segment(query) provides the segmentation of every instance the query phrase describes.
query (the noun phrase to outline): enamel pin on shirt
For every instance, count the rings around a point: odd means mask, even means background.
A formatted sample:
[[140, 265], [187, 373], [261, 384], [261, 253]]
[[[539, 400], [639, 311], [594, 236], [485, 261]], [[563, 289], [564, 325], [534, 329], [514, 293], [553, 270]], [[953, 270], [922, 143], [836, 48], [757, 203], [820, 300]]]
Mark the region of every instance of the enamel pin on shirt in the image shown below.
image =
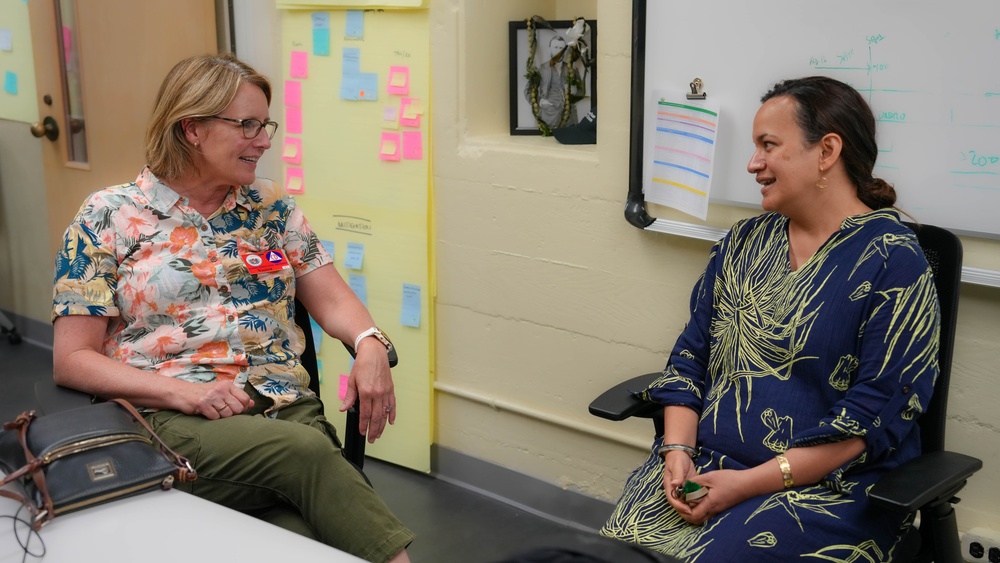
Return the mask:
[[281, 249], [275, 249], [249, 253], [240, 256], [246, 266], [250, 274], [256, 274], [277, 271], [288, 267], [289, 263], [284, 253]]

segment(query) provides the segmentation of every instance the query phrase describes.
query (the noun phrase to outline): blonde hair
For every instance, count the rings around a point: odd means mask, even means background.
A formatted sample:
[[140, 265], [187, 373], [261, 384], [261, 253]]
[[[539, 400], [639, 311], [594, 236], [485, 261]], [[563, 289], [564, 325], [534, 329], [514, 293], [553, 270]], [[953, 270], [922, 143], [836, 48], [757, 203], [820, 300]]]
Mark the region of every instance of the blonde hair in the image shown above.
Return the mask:
[[194, 169], [193, 146], [186, 141], [181, 123], [183, 119], [205, 117], [216, 115], [229, 105], [243, 81], [257, 86], [263, 91], [269, 106], [271, 99], [271, 87], [268, 79], [231, 54], [225, 54], [195, 56], [184, 60], [175, 65], [167, 75], [160, 87], [146, 134], [146, 164], [154, 174], [162, 179], [178, 178]]

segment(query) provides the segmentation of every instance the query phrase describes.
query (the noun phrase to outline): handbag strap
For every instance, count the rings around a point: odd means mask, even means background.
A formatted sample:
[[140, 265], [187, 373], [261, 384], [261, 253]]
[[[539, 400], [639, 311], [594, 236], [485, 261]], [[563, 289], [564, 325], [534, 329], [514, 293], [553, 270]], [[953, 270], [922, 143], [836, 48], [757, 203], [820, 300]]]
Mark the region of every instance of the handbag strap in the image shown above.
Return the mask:
[[0, 495], [18, 501], [30, 511], [32, 528], [38, 531], [45, 522], [51, 519], [54, 515], [53, 505], [47, 490], [44, 473], [41, 469], [44, 464], [44, 459], [35, 457], [27, 445], [27, 431], [30, 424], [37, 416], [36, 411], [32, 410], [20, 414], [14, 421], [4, 424], [4, 429], [8, 431], [17, 430], [19, 441], [25, 454], [26, 462], [22, 467], [6, 476], [3, 481], [3, 486], [30, 473], [43, 499], [43, 506], [41, 511], [22, 494], [6, 490], [0, 490]]
[[[42, 469], [45, 464], [43, 458], [36, 457], [27, 445], [27, 434], [30, 423], [38, 416], [34, 410], [24, 412], [11, 422], [4, 424], [4, 430], [17, 430], [19, 441], [25, 454], [26, 464], [10, 474], [5, 476], [1, 487], [30, 474], [42, 498], [41, 510], [34, 506], [24, 495], [4, 489], [0, 489], [0, 496], [15, 500], [28, 508], [31, 513], [32, 526], [37, 531], [46, 522], [54, 517], [55, 513], [53, 504], [47, 488], [45, 473]], [[120, 406], [158, 442], [161, 454], [177, 468], [175, 479], [182, 482], [197, 480], [197, 472], [188, 459], [182, 456], [169, 447], [149, 425], [141, 414], [126, 400], [118, 398], [109, 400]]]
[[123, 408], [159, 443], [161, 451], [178, 469], [176, 480], [183, 482], [193, 481], [197, 479], [197, 472], [186, 457], [182, 456], [169, 447], [149, 425], [141, 414], [127, 401], [123, 399], [118, 398], [109, 400], [116, 403]]

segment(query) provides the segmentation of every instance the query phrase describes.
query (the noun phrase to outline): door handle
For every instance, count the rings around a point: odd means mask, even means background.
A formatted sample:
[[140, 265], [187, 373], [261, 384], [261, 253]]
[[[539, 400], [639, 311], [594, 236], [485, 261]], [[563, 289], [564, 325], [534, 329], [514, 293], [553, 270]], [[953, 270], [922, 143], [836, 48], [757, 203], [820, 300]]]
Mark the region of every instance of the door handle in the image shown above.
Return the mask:
[[37, 138], [46, 137], [51, 141], [57, 141], [59, 134], [59, 128], [55, 118], [48, 116], [40, 123], [35, 123], [31, 125], [30, 130], [33, 136]]

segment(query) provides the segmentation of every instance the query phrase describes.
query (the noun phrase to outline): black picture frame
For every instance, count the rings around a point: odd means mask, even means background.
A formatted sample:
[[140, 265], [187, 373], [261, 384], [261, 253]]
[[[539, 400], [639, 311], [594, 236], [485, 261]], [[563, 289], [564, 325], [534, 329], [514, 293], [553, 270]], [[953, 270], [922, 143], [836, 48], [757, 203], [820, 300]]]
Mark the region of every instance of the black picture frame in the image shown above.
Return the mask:
[[[528, 43], [528, 27], [527, 20], [509, 21], [509, 95], [510, 135], [543, 135], [532, 111], [531, 105], [525, 95], [525, 91], [528, 81], [526, 77], [529, 52]], [[572, 125], [585, 117], [589, 111], [597, 109], [597, 72], [596, 57], [597, 21], [587, 19], [588, 30], [582, 38], [587, 43], [589, 64], [585, 81], [585, 97], [575, 103], [576, 120], [565, 125]], [[542, 24], [535, 24], [536, 40], [536, 49], [535, 66], [539, 66], [539, 61], [547, 60], [546, 56], [551, 39], [558, 34], [564, 34], [573, 27], [574, 21], [568, 20], [547, 21], [551, 29]]]

